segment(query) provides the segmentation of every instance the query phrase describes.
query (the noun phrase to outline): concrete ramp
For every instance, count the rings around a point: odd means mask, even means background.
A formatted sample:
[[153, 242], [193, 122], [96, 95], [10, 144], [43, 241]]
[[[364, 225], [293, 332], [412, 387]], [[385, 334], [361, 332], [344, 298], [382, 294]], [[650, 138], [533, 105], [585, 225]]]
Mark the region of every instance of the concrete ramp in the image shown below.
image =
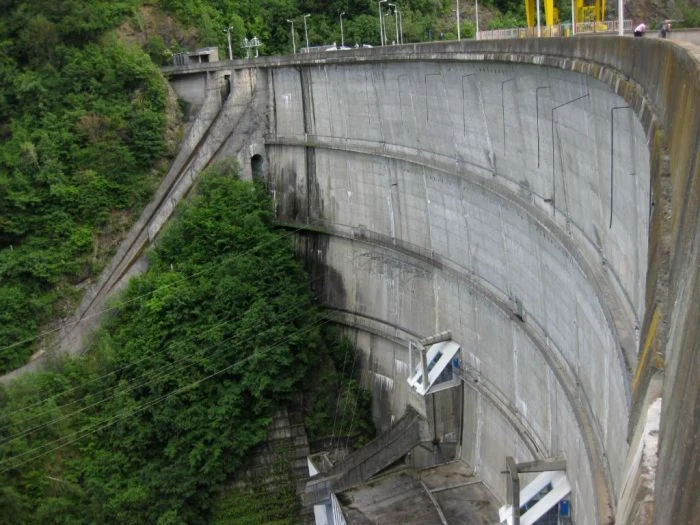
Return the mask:
[[316, 476], [307, 483], [303, 499], [304, 505], [313, 505], [322, 503], [330, 498], [330, 493], [341, 492], [357, 486], [363, 483], [379, 472], [398, 460], [422, 442], [430, 440], [429, 431], [426, 420], [413, 409], [409, 407], [403, 417], [394, 425], [365, 446], [338, 463], [323, 475]]

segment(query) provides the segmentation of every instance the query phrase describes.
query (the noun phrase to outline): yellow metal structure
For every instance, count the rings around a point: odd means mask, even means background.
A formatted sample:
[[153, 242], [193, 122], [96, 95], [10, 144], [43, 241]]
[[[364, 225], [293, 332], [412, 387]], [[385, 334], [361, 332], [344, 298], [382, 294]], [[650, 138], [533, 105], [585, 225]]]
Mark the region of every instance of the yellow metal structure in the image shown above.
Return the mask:
[[[575, 0], [576, 22], [600, 22], [604, 20], [606, 8], [606, 0]], [[554, 6], [554, 0], [541, 0], [544, 7], [544, 14], [543, 25], [550, 26], [559, 23], [559, 12], [558, 8]], [[528, 27], [535, 27], [537, 24], [537, 17], [536, 0], [525, 0], [525, 8]]]

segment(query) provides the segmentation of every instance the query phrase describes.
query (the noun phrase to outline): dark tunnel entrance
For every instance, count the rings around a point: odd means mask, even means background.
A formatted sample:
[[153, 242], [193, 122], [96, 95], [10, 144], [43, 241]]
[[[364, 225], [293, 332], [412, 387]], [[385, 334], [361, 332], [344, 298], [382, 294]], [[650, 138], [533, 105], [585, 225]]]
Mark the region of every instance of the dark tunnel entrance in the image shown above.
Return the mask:
[[251, 168], [253, 181], [260, 182], [265, 182], [265, 162], [262, 156], [258, 154], [251, 157]]

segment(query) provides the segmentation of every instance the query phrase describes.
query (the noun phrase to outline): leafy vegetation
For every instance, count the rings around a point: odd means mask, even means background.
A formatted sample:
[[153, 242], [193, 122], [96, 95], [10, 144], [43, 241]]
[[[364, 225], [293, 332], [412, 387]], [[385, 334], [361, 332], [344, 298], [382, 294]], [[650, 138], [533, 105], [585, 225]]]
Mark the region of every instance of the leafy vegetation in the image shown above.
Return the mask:
[[[159, 5], [183, 23], [200, 28], [200, 45], [218, 45], [222, 51], [227, 47], [226, 36], [221, 30], [230, 26], [235, 57], [244, 56], [245, 52], [240, 44], [244, 38], [259, 37], [263, 43], [262, 54], [286, 54], [292, 50], [291, 24], [287, 20], [294, 20], [295, 39], [298, 47], [305, 46], [304, 14], [310, 15], [306, 22], [310, 46], [328, 45], [334, 42], [340, 44], [342, 35], [346, 45], [365, 44], [379, 45], [379, 18], [377, 0], [333, 0], [322, 2], [315, 0], [265, 0], [241, 2], [230, 0], [209, 1], [203, 0], [161, 0]], [[455, 16], [452, 10], [456, 8], [454, 0], [407, 0], [397, 3], [402, 14], [402, 24], [405, 42], [412, 42], [456, 38]], [[525, 25], [523, 0], [485, 0], [479, 4], [482, 28], [487, 27], [494, 13], [504, 12], [515, 25]], [[473, 3], [462, 2], [460, 9], [463, 15], [461, 30], [464, 38], [471, 38], [475, 32]], [[395, 40], [397, 18], [387, 4], [383, 4], [387, 34], [390, 42]], [[343, 12], [343, 36], [340, 29], [340, 16]], [[177, 43], [173, 43], [173, 49], [181, 46]]]
[[700, 7], [688, 0], [682, 2], [678, 2], [677, 6], [681, 14], [681, 19], [677, 24], [673, 24], [677, 27], [700, 27]]
[[0, 372], [22, 365], [36, 347], [21, 342], [34, 336], [40, 326], [72, 309], [78, 294], [72, 286], [98, 273], [110, 254], [99, 237], [106, 232], [124, 228], [123, 215], [137, 210], [149, 196], [159, 173], [152, 173], [154, 161], [165, 153], [166, 85], [157, 68], [139, 48], [126, 45], [105, 31], [116, 26], [138, 2], [102, 0], [89, 2], [36, 0], [32, 2], [0, 1], [3, 14], [0, 29], [0, 309]]
[[[208, 523], [215, 500], [221, 506], [220, 489], [244, 467], [248, 451], [265, 438], [272, 412], [289, 401], [320, 369], [325, 369], [324, 398], [338, 388], [337, 373], [321, 363], [348, 358], [347, 347], [334, 342], [335, 336], [324, 334], [323, 323], [313, 302], [308, 279], [294, 255], [291, 236], [271, 229], [272, 205], [262, 188], [236, 180], [230, 167], [222, 166], [203, 178], [197, 196], [183, 208], [151, 256], [152, 270], [131, 282], [118, 311], [99, 332], [95, 346], [84, 359], [63, 361], [52, 371], [24, 377], [0, 393], [0, 509], [0, 524], [11, 517], [13, 523]], [[361, 404], [344, 401], [348, 408], [341, 417], [367, 421]], [[320, 422], [327, 415], [314, 416], [320, 409], [308, 404], [310, 418]], [[346, 396], [359, 392], [358, 386], [348, 387], [340, 385]]]

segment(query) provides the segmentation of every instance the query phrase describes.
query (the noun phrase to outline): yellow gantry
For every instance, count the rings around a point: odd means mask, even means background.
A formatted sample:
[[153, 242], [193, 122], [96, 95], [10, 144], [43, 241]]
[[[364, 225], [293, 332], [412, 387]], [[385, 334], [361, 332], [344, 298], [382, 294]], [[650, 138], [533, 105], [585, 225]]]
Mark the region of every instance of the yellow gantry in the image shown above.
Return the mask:
[[[577, 23], [582, 22], [599, 22], [604, 20], [606, 7], [606, 0], [574, 0], [576, 13], [575, 19]], [[560, 23], [559, 10], [554, 4], [554, 0], [542, 0], [544, 7], [544, 25], [549, 26]], [[537, 24], [537, 15], [536, 0], [525, 0], [525, 8], [528, 27], [535, 27]]]

